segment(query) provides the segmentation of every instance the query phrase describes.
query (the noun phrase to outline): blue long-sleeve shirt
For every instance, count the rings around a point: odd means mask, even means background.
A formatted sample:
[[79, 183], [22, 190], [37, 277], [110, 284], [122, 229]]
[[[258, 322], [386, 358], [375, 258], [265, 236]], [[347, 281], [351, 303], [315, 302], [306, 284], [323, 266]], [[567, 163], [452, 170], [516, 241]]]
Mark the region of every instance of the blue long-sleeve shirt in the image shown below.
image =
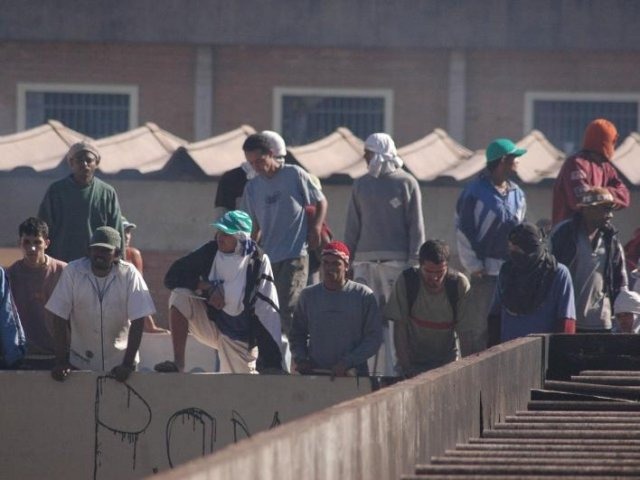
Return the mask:
[[1, 267], [0, 270], [0, 367], [4, 368], [11, 367], [24, 357], [26, 350], [26, 344], [24, 332], [20, 320], [19, 315], [12, 296], [7, 275]]
[[474, 272], [484, 269], [489, 275], [497, 275], [502, 264], [508, 255], [508, 235], [510, 231], [524, 220], [526, 212], [526, 201], [524, 193], [515, 183], [509, 181], [507, 190], [505, 194], [500, 193], [493, 184], [487, 172], [483, 172], [480, 176], [466, 185], [459, 198], [456, 207], [456, 239], [461, 263], [468, 272]]

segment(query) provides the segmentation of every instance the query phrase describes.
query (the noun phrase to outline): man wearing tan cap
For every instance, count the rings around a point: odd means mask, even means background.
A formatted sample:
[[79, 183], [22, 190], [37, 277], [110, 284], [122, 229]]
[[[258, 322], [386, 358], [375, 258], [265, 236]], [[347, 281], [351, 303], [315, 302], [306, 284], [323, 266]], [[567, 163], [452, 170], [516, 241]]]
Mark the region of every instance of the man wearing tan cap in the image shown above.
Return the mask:
[[612, 328], [613, 309], [614, 303], [620, 291], [627, 288], [628, 284], [623, 248], [618, 238], [617, 232], [610, 222], [616, 205], [613, 195], [605, 187], [596, 187], [584, 192], [577, 205], [579, 211], [571, 218], [562, 222], [555, 227], [551, 235], [551, 251], [558, 261], [569, 268], [574, 285], [576, 313], [576, 333], [597, 333], [610, 332]]
[[[54, 258], [67, 262], [83, 257], [86, 253], [86, 247], [95, 229], [101, 226], [111, 226], [119, 232], [121, 239], [124, 239], [124, 235], [119, 202], [115, 189], [110, 185], [95, 177], [95, 172], [100, 164], [100, 154], [94, 146], [86, 142], [79, 142], [71, 146], [66, 156], [71, 171], [71, 175], [50, 185], [40, 205], [38, 217], [46, 222], [49, 227], [49, 235], [50, 243], [47, 253]], [[119, 247], [124, 252], [124, 241]]]

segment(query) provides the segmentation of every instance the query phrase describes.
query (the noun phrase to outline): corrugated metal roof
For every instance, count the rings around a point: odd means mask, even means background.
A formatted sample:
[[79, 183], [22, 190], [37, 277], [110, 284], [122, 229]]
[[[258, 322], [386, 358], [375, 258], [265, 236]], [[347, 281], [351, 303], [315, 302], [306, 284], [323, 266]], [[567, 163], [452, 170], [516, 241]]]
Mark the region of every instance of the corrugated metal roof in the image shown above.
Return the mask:
[[565, 158], [565, 153], [554, 147], [540, 131], [534, 130], [517, 143], [518, 147], [527, 149], [527, 153], [521, 157], [517, 169], [518, 177], [525, 183], [534, 184], [546, 179], [554, 179], [557, 175]]
[[5, 136], [0, 136], [0, 171], [10, 171], [20, 167], [29, 167], [38, 172], [56, 168], [63, 160], [69, 148], [72, 144], [88, 137], [68, 128], [59, 122], [51, 120], [45, 124], [28, 130]]
[[[247, 136], [256, 132], [253, 127], [246, 125], [199, 142], [189, 143], [152, 123], [148, 123], [141, 127], [96, 141], [102, 156], [100, 171], [109, 174], [116, 174], [125, 170], [133, 170], [145, 174], [166, 170], [169, 164], [185, 166], [209, 176], [219, 176], [244, 162], [242, 145]], [[450, 177], [457, 181], [466, 181], [485, 167], [485, 153], [483, 149], [473, 152], [455, 141], [442, 129], [436, 129], [424, 137], [398, 149], [408, 169], [421, 181], [431, 181], [437, 178]], [[29, 167], [38, 172], [53, 169], [59, 166], [70, 145], [87, 137], [54, 120], [43, 125], [26, 131], [0, 137], [0, 171], [8, 172], [21, 167]], [[346, 128], [339, 128], [328, 136], [309, 144], [290, 148], [289, 152], [302, 167], [322, 179], [341, 173], [355, 179], [366, 173], [366, 164], [363, 158], [364, 142]], [[529, 151], [519, 159], [518, 175], [523, 183], [534, 184], [547, 179], [554, 179], [561, 167], [566, 155], [549, 142], [541, 132], [534, 130], [516, 143]], [[640, 185], [640, 133], [633, 132], [618, 148], [614, 156], [614, 164], [632, 184]]]
[[435, 129], [433, 132], [414, 142], [399, 149], [398, 153], [405, 163], [406, 167], [411, 171], [418, 180], [427, 181], [433, 180], [449, 170], [454, 169], [462, 164], [471, 156], [473, 152], [456, 142], [442, 129]]
[[109, 174], [114, 174], [124, 170], [136, 170], [143, 174], [159, 171], [166, 165], [175, 150], [188, 142], [164, 130], [152, 123], [147, 123], [143, 126], [126, 132], [101, 139], [94, 143], [100, 152], [101, 158], [99, 167], [102, 172]]
[[193, 160], [202, 170], [206, 174], [210, 176], [218, 176], [231, 169], [237, 167], [245, 160], [243, 155], [242, 146], [247, 136], [256, 132], [253, 127], [247, 125], [243, 125], [236, 129], [208, 139], [186, 145], [185, 150]]
[[364, 152], [364, 142], [346, 128], [338, 128], [335, 132], [315, 142], [303, 146], [293, 147], [289, 149], [294, 158], [308, 171], [321, 179], [326, 178], [334, 174], [345, 174], [353, 178], [358, 178], [366, 173], [366, 164], [363, 158]]
[[613, 163], [618, 170], [633, 184], [636, 185], [640, 184], [640, 133], [633, 132], [624, 140], [616, 150], [613, 159]]

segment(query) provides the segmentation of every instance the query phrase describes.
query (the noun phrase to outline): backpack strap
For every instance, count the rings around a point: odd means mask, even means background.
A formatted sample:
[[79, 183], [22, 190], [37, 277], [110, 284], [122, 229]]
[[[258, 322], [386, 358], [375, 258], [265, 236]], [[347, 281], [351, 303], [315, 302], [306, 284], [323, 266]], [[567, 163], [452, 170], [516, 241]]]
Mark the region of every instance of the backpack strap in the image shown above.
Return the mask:
[[408, 313], [410, 316], [413, 305], [417, 298], [421, 279], [417, 267], [411, 267], [406, 269], [402, 273], [405, 283], [407, 299], [408, 309]]
[[[420, 275], [416, 266], [403, 270], [402, 274], [404, 278], [408, 305], [408, 312], [410, 315], [413, 305], [417, 298], [421, 280]], [[450, 268], [447, 273], [444, 282], [445, 293], [453, 311], [453, 324], [457, 323], [457, 305], [459, 297], [458, 286], [458, 278], [457, 271]]]
[[246, 274], [245, 295], [244, 294], [243, 304], [246, 310], [252, 312], [256, 300], [255, 295], [259, 281], [259, 276], [262, 264], [263, 250], [258, 246], [251, 256]]
[[449, 269], [445, 278], [444, 284], [445, 290], [447, 297], [452, 309], [453, 315], [453, 323], [456, 324], [458, 319], [457, 316], [457, 305], [459, 297], [458, 283], [458, 279], [457, 270]]

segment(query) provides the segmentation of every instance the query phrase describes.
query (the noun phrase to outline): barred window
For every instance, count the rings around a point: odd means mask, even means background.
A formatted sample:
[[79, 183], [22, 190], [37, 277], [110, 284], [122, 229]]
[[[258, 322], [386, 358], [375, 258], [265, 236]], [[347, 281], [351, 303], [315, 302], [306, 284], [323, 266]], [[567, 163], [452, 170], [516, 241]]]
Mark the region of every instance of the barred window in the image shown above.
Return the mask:
[[527, 130], [535, 129], [539, 130], [547, 137], [550, 142], [567, 153], [571, 153], [579, 149], [582, 143], [585, 128], [595, 118], [605, 118], [613, 122], [617, 128], [621, 139], [626, 138], [630, 133], [638, 130], [638, 125], [640, 105], [640, 95], [632, 96], [627, 95], [583, 94], [565, 94], [564, 99], [561, 94], [550, 95], [546, 99], [544, 94], [536, 94], [529, 97], [530, 126]]
[[294, 89], [277, 89], [275, 103], [277, 107], [276, 111], [275, 128], [280, 130], [289, 145], [301, 145], [309, 143], [328, 135], [340, 127], [346, 127], [363, 140], [370, 134], [376, 132], [390, 132], [391, 91], [357, 91], [339, 90], [321, 91]]
[[18, 129], [28, 129], [42, 124], [51, 119], [59, 121], [70, 128], [94, 138], [100, 138], [129, 130], [135, 126], [135, 118], [137, 114], [137, 87], [113, 87], [67, 86], [27, 85], [22, 84], [19, 88], [19, 118]]

